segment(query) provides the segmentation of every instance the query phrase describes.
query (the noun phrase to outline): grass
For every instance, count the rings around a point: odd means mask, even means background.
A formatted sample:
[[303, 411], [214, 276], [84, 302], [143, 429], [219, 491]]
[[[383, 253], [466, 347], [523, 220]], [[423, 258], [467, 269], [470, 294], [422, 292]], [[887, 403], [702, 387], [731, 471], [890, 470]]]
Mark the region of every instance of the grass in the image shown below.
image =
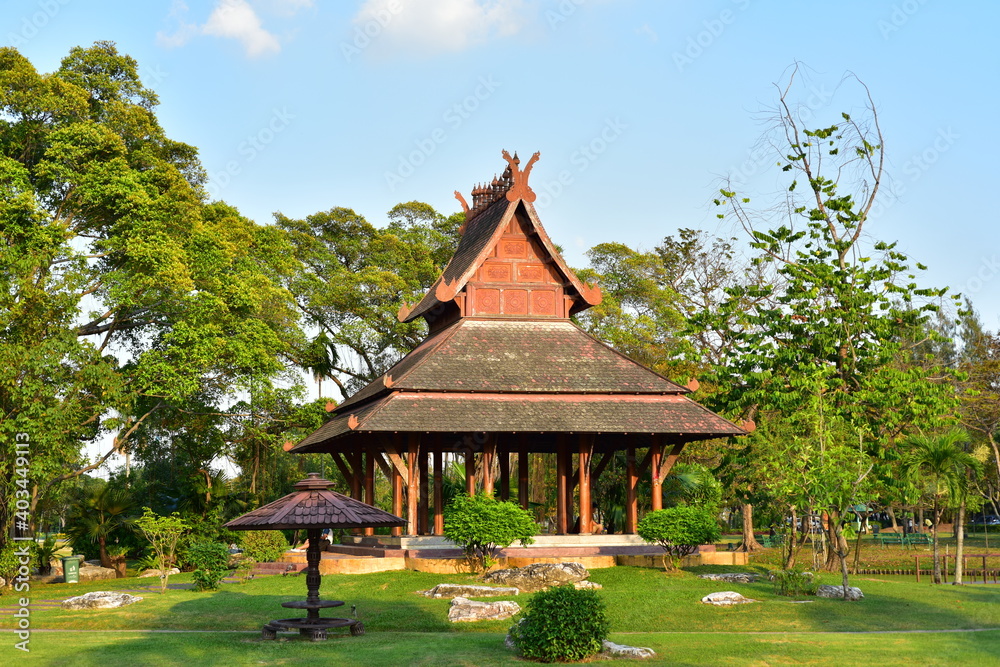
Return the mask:
[[[802, 605], [774, 594], [770, 583], [724, 584], [697, 579], [695, 573], [741, 569], [714, 565], [668, 576], [659, 570], [623, 567], [594, 570], [590, 579], [602, 584], [614, 641], [655, 648], [660, 658], [642, 664], [730, 664], [753, 665], [808, 664], [998, 664], [1000, 652], [1000, 586], [935, 586], [906, 577], [858, 576], [851, 582], [865, 590], [866, 599], [857, 603], [811, 598]], [[452, 625], [446, 619], [449, 601], [426, 599], [415, 592], [445, 581], [469, 581], [466, 575], [437, 575], [405, 571], [360, 575], [332, 575], [323, 578], [322, 596], [355, 603], [369, 633], [362, 638], [336, 635], [324, 643], [312, 644], [289, 634], [290, 641], [262, 642], [258, 629], [269, 619], [298, 615], [279, 606], [285, 600], [304, 598], [305, 584], [303, 577], [263, 577], [244, 585], [230, 584], [213, 593], [179, 590], [142, 592], [143, 602], [118, 610], [75, 612], [40, 607], [32, 610], [31, 661], [37, 664], [106, 665], [298, 664], [310, 658], [339, 665], [488, 665], [525, 664], [503, 649], [502, 638], [512, 621]], [[35, 586], [31, 593], [36, 600], [57, 599], [92, 590], [126, 589], [155, 584], [147, 580], [125, 579], [76, 585]], [[719, 609], [697, 603], [706, 593], [726, 589], [738, 591], [760, 603]], [[12, 664], [14, 635], [2, 632], [0, 664]], [[9, 610], [0, 614], [0, 628], [13, 628]], [[171, 583], [190, 582], [190, 574], [171, 576]], [[13, 605], [14, 595], [0, 596], [0, 607]], [[213, 631], [174, 635], [163, 631]], [[530, 595], [516, 597], [523, 608]], [[835, 575], [825, 575], [829, 583], [837, 583]]]

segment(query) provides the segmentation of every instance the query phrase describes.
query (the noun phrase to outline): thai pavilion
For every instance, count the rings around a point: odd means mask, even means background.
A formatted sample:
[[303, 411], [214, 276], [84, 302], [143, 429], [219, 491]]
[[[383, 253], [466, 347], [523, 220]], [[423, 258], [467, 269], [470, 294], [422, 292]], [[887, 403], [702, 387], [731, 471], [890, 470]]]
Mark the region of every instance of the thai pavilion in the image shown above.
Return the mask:
[[378, 467], [392, 483], [392, 513], [408, 518], [407, 535], [442, 535], [442, 479], [446, 453], [465, 456], [467, 492], [475, 492], [478, 470], [482, 489], [507, 500], [514, 485], [518, 502], [528, 508], [530, 456], [556, 454], [556, 534], [589, 534], [593, 527], [591, 489], [616, 452], [627, 452], [625, 533], [635, 533], [638, 515], [637, 487], [640, 476], [650, 475], [653, 510], [662, 507], [662, 482], [688, 442], [744, 434], [743, 430], [688, 398], [690, 391], [619, 353], [577, 326], [570, 317], [602, 302], [599, 287], [583, 283], [567, 265], [544, 230], [533, 204], [536, 198], [527, 180], [540, 154], [536, 152], [522, 170], [518, 157], [502, 152], [508, 166], [501, 177], [472, 191], [472, 206], [456, 191], [467, 216], [459, 246], [441, 276], [417, 304], [400, 308], [400, 322], [424, 318], [430, 328], [426, 339], [382, 376], [337, 406], [331, 420], [289, 450], [295, 453], [328, 452], [351, 485], [352, 497], [374, 504], [375, 472]]

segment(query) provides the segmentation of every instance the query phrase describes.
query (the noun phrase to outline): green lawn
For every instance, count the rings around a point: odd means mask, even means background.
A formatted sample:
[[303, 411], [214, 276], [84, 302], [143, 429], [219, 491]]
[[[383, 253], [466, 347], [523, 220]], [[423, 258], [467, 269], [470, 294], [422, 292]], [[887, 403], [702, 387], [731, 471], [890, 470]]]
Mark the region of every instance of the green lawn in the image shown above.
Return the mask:
[[[856, 577], [853, 582], [865, 591], [866, 599], [857, 603], [807, 598], [804, 604], [774, 595], [768, 583], [741, 585], [704, 581], [687, 572], [669, 576], [658, 570], [620, 567], [593, 571], [591, 579], [603, 585], [614, 640], [654, 648], [661, 658], [653, 664], [732, 664], [755, 665], [806, 664], [1000, 664], [1000, 586], [935, 586], [905, 577]], [[445, 620], [449, 601], [427, 599], [414, 593], [440, 582], [469, 580], [463, 575], [434, 575], [407, 571], [362, 575], [324, 576], [322, 595], [356, 604], [369, 633], [363, 637], [337, 636], [316, 645], [289, 634], [289, 641], [262, 642], [257, 631], [268, 619], [297, 615], [280, 607], [282, 601], [304, 597], [305, 583], [302, 577], [265, 577], [244, 585], [232, 584], [213, 594], [181, 590], [142, 593], [143, 602], [120, 610], [66, 612], [56, 608], [36, 608], [32, 613], [31, 661], [38, 664], [105, 665], [297, 664], [311, 657], [336, 665], [496, 665], [522, 663], [502, 648], [502, 637], [511, 621], [452, 625]], [[141, 580], [129, 579], [93, 584], [34, 586], [35, 600], [52, 600], [91, 590], [138, 588]], [[762, 602], [730, 608], [715, 608], [698, 603], [706, 593], [733, 589]], [[14, 634], [1, 632], [0, 664], [12, 664]], [[144, 630], [213, 630], [217, 632], [151, 633]], [[12, 628], [9, 611], [3, 611], [0, 628]], [[14, 604], [13, 595], [0, 596], [0, 607]], [[172, 584], [190, 581], [190, 574], [171, 577]], [[530, 596], [517, 596], [522, 607]], [[922, 630], [949, 632], [913, 633]]]

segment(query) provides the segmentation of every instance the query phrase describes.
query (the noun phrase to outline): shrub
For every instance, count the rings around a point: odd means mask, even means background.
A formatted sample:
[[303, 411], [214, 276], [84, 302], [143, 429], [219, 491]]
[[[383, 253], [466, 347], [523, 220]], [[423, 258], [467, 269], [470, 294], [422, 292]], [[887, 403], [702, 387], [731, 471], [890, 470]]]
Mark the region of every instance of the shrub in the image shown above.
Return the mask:
[[218, 542], [203, 540], [191, 545], [187, 553], [188, 563], [194, 566], [193, 579], [199, 591], [216, 590], [228, 571], [229, 553], [227, 545]]
[[499, 551], [517, 541], [523, 546], [532, 543], [538, 528], [529, 513], [513, 502], [499, 501], [489, 495], [458, 495], [446, 508], [444, 514], [444, 536], [462, 548], [469, 563], [485, 571], [495, 563]]
[[288, 543], [280, 531], [264, 531], [245, 531], [240, 540], [240, 546], [243, 551], [243, 557], [258, 562], [275, 562], [289, 549]]
[[155, 569], [160, 570], [161, 594], [166, 592], [168, 583], [167, 570], [172, 567], [176, 557], [176, 550], [179, 539], [188, 529], [187, 525], [177, 512], [167, 516], [159, 516], [149, 508], [145, 507], [143, 516], [136, 520], [135, 524], [142, 532], [150, 543], [151, 553], [155, 555]]
[[40, 575], [49, 575], [51, 572], [51, 563], [56, 552], [58, 551], [56, 534], [52, 533], [45, 537], [42, 543], [34, 542], [33, 558]]
[[546, 662], [583, 660], [601, 651], [603, 641], [607, 636], [609, 627], [603, 602], [594, 590], [578, 590], [570, 585], [553, 588], [536, 594], [527, 605], [526, 613], [520, 621], [509, 630], [512, 641], [524, 657]]
[[820, 584], [818, 579], [814, 573], [805, 571], [800, 567], [775, 571], [771, 573], [773, 580], [775, 593], [779, 595], [794, 597], [805, 595], [815, 595]]
[[[17, 543], [10, 540], [0, 552], [0, 577], [6, 581], [5, 587], [10, 587], [14, 585], [14, 579], [19, 573], [21, 567], [20, 556], [16, 553], [19, 547]], [[0, 587], [1, 592], [4, 587]]]
[[711, 513], [701, 508], [681, 506], [648, 512], [637, 525], [637, 532], [646, 542], [655, 543], [664, 549], [663, 563], [665, 570], [675, 569], [674, 559], [688, 555], [696, 552], [698, 545], [712, 543], [720, 539], [721, 533], [718, 523]]

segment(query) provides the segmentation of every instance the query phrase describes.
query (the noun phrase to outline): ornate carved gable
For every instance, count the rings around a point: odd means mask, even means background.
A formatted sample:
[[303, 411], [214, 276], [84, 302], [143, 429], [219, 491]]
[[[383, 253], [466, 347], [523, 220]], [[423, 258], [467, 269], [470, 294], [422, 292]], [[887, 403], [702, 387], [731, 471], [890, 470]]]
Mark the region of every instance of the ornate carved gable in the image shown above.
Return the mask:
[[490, 183], [477, 185], [472, 191], [472, 207], [458, 191], [456, 195], [466, 213], [462, 241], [441, 277], [416, 306], [401, 308], [399, 317], [402, 322], [425, 316], [433, 332], [461, 317], [566, 318], [601, 301], [600, 288], [582, 283], [562, 259], [542, 227], [532, 203], [536, 197], [528, 183], [529, 174], [540, 154], [536, 152], [522, 171], [519, 158], [503, 151], [507, 166], [502, 175]]

